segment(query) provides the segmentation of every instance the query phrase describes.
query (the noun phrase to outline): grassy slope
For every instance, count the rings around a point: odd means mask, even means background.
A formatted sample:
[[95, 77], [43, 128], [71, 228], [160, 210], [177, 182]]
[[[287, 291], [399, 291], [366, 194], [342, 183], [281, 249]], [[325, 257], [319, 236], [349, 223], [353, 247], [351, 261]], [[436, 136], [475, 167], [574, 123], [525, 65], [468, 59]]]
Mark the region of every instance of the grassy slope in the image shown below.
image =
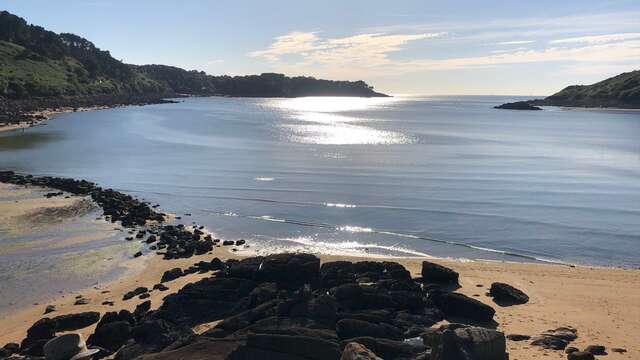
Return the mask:
[[640, 108], [640, 70], [624, 73], [591, 85], [578, 85], [570, 86], [555, 94], [544, 99], [545, 105], [574, 106], [599, 107], [609, 107]]
[[[43, 57], [29, 51], [18, 45], [0, 40], [0, 93], [8, 93], [8, 88], [21, 88], [30, 94], [37, 94], [37, 96], [80, 95], [107, 94], [116, 94], [125, 92], [125, 85], [115, 80], [102, 77], [92, 78], [82, 64], [72, 57], [66, 57], [60, 60], [55, 60]], [[138, 72], [134, 72], [134, 78], [128, 81], [137, 88], [161, 92], [165, 86]]]

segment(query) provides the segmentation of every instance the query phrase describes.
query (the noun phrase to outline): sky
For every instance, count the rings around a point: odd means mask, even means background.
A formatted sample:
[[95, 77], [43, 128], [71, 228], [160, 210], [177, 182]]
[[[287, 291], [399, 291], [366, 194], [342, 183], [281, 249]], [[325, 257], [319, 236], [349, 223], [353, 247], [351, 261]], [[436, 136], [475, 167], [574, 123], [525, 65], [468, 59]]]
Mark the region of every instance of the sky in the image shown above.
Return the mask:
[[377, 90], [393, 94], [549, 95], [571, 84], [590, 84], [622, 72], [640, 69], [640, 0], [601, 1], [579, 0], [496, 1], [366, 0], [281, 1], [243, 0], [187, 0], [179, 1], [157, 0], [3, 0], [0, 7], [55, 32], [70, 32], [85, 37], [123, 61], [135, 64], [164, 64], [205, 71], [213, 75], [239, 75], [278, 72], [291, 76], [304, 75], [337, 80], [364, 80]]

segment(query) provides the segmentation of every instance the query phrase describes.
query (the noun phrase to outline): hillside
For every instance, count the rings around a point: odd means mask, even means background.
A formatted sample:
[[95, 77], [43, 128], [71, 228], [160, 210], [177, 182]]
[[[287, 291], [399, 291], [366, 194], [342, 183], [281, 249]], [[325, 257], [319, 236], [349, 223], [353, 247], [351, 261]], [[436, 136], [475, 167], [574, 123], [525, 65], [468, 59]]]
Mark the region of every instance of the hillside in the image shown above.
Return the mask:
[[212, 76], [200, 71], [188, 71], [175, 67], [160, 65], [130, 65], [113, 58], [109, 52], [98, 48], [90, 41], [76, 35], [65, 33], [57, 34], [38, 26], [28, 24], [26, 20], [2, 10], [0, 16], [0, 122], [13, 121], [20, 118], [20, 114], [45, 107], [103, 105], [155, 102], [167, 97], [182, 95], [211, 95], [261, 97], [336, 96], [387, 96], [376, 92], [363, 81], [338, 81], [322, 80], [309, 77], [287, 77], [281, 74], [270, 73], [248, 76]]
[[640, 70], [624, 73], [590, 85], [575, 85], [567, 87], [559, 92], [548, 97], [541, 101], [540, 105], [562, 106], [585, 107], [607, 107], [630, 108], [640, 108]]
[[522, 110], [542, 110], [538, 106], [551, 106], [601, 108], [609, 108], [635, 109], [640, 108], [640, 69], [615, 76], [591, 85], [575, 85], [569, 86], [558, 92], [550, 96], [543, 99], [539, 99], [507, 103], [493, 107], [497, 109]]

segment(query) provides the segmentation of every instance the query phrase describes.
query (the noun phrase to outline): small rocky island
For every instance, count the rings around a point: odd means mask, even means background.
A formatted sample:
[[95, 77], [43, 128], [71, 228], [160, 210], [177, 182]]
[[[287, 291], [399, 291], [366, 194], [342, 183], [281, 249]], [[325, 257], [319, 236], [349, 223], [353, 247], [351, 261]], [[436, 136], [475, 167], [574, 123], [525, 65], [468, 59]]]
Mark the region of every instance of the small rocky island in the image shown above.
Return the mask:
[[519, 101], [517, 102], [507, 103], [497, 106], [493, 107], [496, 109], [517, 110], [543, 110], [540, 107], [532, 105], [525, 101]]

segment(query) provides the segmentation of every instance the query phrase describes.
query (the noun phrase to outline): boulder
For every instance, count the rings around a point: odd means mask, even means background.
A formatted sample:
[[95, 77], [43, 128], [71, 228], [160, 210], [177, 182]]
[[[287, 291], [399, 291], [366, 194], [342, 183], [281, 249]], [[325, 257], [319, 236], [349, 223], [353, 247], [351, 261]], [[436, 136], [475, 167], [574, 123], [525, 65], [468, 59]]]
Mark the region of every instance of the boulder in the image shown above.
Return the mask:
[[222, 360], [229, 359], [231, 354], [244, 342], [237, 339], [213, 339], [205, 337], [199, 337], [191, 343], [176, 349], [166, 350], [153, 354], [142, 355], [138, 360], [170, 360], [183, 359]]
[[161, 350], [178, 341], [184, 341], [194, 336], [193, 332], [188, 326], [179, 325], [163, 319], [155, 318], [157, 319], [148, 319], [132, 328], [131, 334], [136, 343], [142, 346], [146, 352], [156, 352]]
[[148, 288], [144, 287], [139, 287], [135, 289], [124, 294], [126, 295], [123, 296], [123, 300], [128, 300], [134, 297], [148, 292]]
[[575, 351], [577, 352], [572, 352], [567, 355], [567, 359], [570, 360], [595, 360], [595, 356], [591, 353], [589, 352]]
[[33, 324], [27, 331], [27, 337], [23, 339], [20, 345], [20, 350], [22, 354], [36, 356], [43, 356], [43, 347], [46, 342], [55, 336], [56, 322], [48, 318], [42, 318]]
[[299, 359], [318, 360], [339, 359], [341, 354], [337, 343], [323, 339], [303, 336], [278, 335], [272, 334], [251, 334], [247, 336], [246, 345], [240, 347], [229, 356], [229, 359], [259, 359], [257, 358], [290, 360]]
[[131, 335], [131, 324], [126, 321], [113, 321], [96, 328], [96, 331], [86, 340], [89, 345], [105, 348], [113, 352], [117, 351], [121, 346], [125, 344]]
[[506, 342], [504, 334], [495, 330], [478, 327], [468, 326], [457, 324], [444, 325], [437, 329], [433, 329], [423, 335], [423, 340], [425, 345], [431, 347], [431, 356], [430, 360], [508, 360], [508, 355], [506, 352]]
[[351, 342], [346, 345], [343, 350], [341, 355], [340, 360], [383, 360], [376, 356], [372, 351], [368, 349], [363, 345], [356, 342]]
[[320, 258], [310, 254], [286, 253], [271, 255], [265, 257], [256, 274], [257, 278], [260, 282], [275, 282], [279, 287], [293, 290], [297, 289], [306, 284], [316, 284], [319, 278]]
[[354, 342], [362, 345], [373, 352], [379, 357], [386, 360], [394, 360], [419, 358], [420, 354], [422, 350], [402, 341], [398, 341], [380, 338], [366, 337], [359, 337], [347, 340], [341, 343], [341, 346], [346, 347], [347, 344]]
[[430, 284], [430, 283], [447, 284], [458, 284], [459, 274], [455, 271], [447, 267], [434, 263], [427, 261], [423, 261], [422, 266], [422, 278], [423, 282]]
[[491, 322], [496, 311], [493, 308], [475, 299], [471, 298], [459, 293], [447, 292], [431, 292], [429, 298], [447, 317], [458, 317], [474, 321], [483, 322]]
[[353, 263], [346, 261], [336, 261], [330, 262], [323, 263], [320, 269], [320, 283], [323, 288], [330, 288], [349, 283], [355, 283], [356, 277]]
[[58, 316], [52, 319], [56, 324], [56, 332], [79, 330], [78, 329], [84, 328], [98, 322], [100, 319], [100, 313], [96, 312], [82, 312], [84, 313], [71, 314]]
[[372, 323], [360, 320], [352, 319], [342, 319], [336, 323], [336, 330], [337, 334], [340, 339], [347, 339], [366, 336], [377, 338], [384, 338], [394, 340], [403, 340], [403, 333], [400, 329], [385, 323]]
[[182, 269], [180, 268], [173, 268], [173, 269], [165, 271], [163, 275], [162, 274], [161, 283], [163, 283], [168, 282], [176, 279], [184, 275]]
[[168, 295], [159, 309], [159, 313], [166, 319], [181, 324], [194, 325], [214, 321], [237, 314], [243, 311], [247, 310], [248, 296], [257, 285], [254, 281], [246, 279], [213, 277], [200, 280], [186, 285], [176, 293]]
[[601, 345], [590, 345], [586, 347], [584, 351], [587, 352], [588, 352], [594, 355], [607, 355], [606, 348], [605, 346]]
[[515, 334], [510, 334], [506, 336], [507, 339], [513, 341], [522, 341], [529, 340], [531, 337], [529, 335]]
[[525, 293], [518, 289], [506, 283], [494, 282], [491, 286], [489, 293], [493, 298], [496, 303], [503, 306], [522, 304], [529, 302], [529, 297]]

